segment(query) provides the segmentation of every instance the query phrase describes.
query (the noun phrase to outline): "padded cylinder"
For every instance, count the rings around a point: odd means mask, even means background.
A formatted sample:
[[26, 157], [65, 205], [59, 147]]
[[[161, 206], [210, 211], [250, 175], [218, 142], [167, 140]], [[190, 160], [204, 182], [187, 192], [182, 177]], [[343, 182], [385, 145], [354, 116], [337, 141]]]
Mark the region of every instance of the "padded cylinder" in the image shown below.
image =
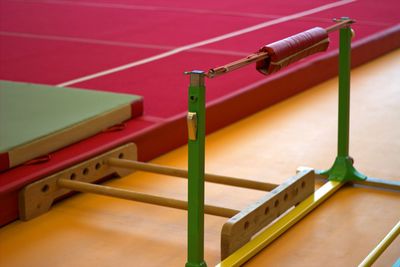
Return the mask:
[[326, 51], [329, 45], [329, 39], [327, 31], [324, 28], [316, 27], [292, 36], [267, 45], [261, 48], [258, 52], [266, 52], [270, 55], [267, 58], [257, 62], [256, 67], [258, 71], [266, 75], [276, 72], [292, 63], [293, 63], [318, 52]]

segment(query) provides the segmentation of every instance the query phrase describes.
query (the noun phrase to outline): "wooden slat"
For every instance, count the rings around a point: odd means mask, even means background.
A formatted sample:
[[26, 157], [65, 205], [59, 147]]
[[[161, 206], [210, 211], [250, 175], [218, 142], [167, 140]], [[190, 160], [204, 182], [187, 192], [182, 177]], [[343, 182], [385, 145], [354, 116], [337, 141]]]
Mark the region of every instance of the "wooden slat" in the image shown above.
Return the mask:
[[57, 185], [58, 179], [68, 179], [87, 182], [95, 182], [103, 178], [117, 173], [120, 176], [125, 176], [131, 172], [127, 170], [108, 166], [105, 162], [109, 157], [125, 158], [133, 160], [137, 159], [137, 149], [135, 144], [128, 144], [112, 150], [103, 154], [69, 168], [45, 178], [44, 178], [26, 186], [20, 191], [19, 198], [19, 215], [21, 220], [29, 220], [38, 216], [48, 211], [55, 200], [71, 192], [71, 190], [63, 188]]
[[221, 259], [224, 259], [248, 242], [254, 235], [290, 208], [302, 201], [314, 192], [315, 183], [314, 172], [313, 170], [308, 170], [299, 173], [295, 176], [291, 178], [269, 193], [256, 202], [250, 205], [239, 213], [227, 221], [223, 226], [221, 234]]

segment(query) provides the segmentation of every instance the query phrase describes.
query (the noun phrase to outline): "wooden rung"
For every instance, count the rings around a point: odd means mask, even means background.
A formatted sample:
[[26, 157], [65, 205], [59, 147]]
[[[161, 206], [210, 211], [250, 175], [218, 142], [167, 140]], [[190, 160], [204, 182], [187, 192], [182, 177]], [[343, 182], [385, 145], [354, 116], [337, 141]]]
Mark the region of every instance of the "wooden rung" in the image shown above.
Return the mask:
[[[383, 239], [370, 253], [358, 266], [359, 267], [368, 267], [373, 265], [374, 263], [390, 245], [396, 238], [396, 237], [400, 235], [400, 220], [390, 231]], [[394, 264], [393, 266], [399, 266], [395, 264]]]
[[[142, 202], [150, 204], [185, 210], [187, 210], [188, 204], [186, 201], [151, 195], [132, 191], [125, 189], [116, 188], [108, 186], [94, 184], [83, 182], [75, 181], [67, 179], [59, 179], [57, 183], [59, 187], [67, 188], [75, 191], [91, 193], [109, 196], [124, 199]], [[208, 214], [230, 218], [239, 212], [238, 210], [208, 205], [204, 205], [204, 212]]]
[[291, 178], [269, 193], [268, 193], [256, 202], [252, 204], [230, 219], [224, 224], [221, 233], [221, 259], [224, 259], [248, 242], [249, 242], [254, 235], [281, 215], [290, 208], [299, 203], [305, 199], [314, 192], [315, 188], [314, 177], [314, 170], [307, 170], [298, 173], [297, 175]]
[[[115, 167], [132, 169], [149, 172], [167, 175], [177, 177], [184, 178], [188, 178], [188, 171], [183, 169], [176, 168], [159, 165], [150, 163], [141, 162], [133, 160], [122, 159], [114, 158], [110, 158], [107, 162], [109, 165]], [[243, 179], [205, 173], [204, 181], [215, 183], [228, 185], [246, 188], [259, 190], [266, 191], [270, 191], [279, 186], [275, 184]]]

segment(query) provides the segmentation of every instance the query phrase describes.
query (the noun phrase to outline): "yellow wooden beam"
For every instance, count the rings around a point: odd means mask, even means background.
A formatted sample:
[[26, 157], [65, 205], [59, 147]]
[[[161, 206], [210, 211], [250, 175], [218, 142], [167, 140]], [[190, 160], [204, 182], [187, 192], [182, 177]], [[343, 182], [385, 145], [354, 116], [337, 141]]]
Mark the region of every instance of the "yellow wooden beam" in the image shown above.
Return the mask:
[[277, 238], [297, 222], [309, 213], [334, 193], [345, 183], [342, 182], [330, 181], [325, 184], [313, 194], [270, 226], [249, 242], [217, 265], [217, 267], [226, 267], [239, 266], [243, 264]]

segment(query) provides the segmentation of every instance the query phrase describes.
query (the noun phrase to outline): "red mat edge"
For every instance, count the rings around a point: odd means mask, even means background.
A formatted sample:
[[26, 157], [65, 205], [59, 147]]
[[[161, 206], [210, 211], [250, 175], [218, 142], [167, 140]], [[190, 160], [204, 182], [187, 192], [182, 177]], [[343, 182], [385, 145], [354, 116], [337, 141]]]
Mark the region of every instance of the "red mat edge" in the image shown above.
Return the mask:
[[140, 101], [135, 101], [131, 102], [131, 119], [136, 118], [142, 116], [144, 112], [143, 103], [143, 96]]
[[[286, 72], [272, 76], [265, 80], [249, 85], [234, 93], [207, 104], [207, 133], [211, 133], [228, 125], [273, 105], [337, 75], [337, 50], [329, 52], [326, 56], [321, 57], [314, 61], [301, 64]], [[186, 127], [186, 111], [164, 122], [120, 138], [86, 153], [76, 160], [82, 161], [128, 142], [135, 142], [138, 147], [139, 160], [147, 161], [152, 159], [185, 144], [187, 140]], [[352, 48], [352, 68], [356, 67], [400, 47], [400, 24], [354, 42]], [[17, 181], [1, 190], [0, 200], [2, 207], [0, 214], [0, 226], [8, 223], [18, 218], [18, 192], [23, 186], [32, 181]], [[77, 163], [75, 159], [65, 163], [59, 164], [52, 169], [53, 173]], [[318, 75], [311, 75], [322, 68], [325, 72]], [[292, 85], [293, 79], [300, 80], [302, 84]], [[230, 111], [229, 116], [220, 117], [226, 110]], [[279, 91], [271, 89], [279, 87]], [[239, 105], [243, 108], [237, 109]]]
[[6, 170], [10, 167], [10, 162], [8, 152], [3, 152], [5, 153], [0, 153], [0, 172]]

